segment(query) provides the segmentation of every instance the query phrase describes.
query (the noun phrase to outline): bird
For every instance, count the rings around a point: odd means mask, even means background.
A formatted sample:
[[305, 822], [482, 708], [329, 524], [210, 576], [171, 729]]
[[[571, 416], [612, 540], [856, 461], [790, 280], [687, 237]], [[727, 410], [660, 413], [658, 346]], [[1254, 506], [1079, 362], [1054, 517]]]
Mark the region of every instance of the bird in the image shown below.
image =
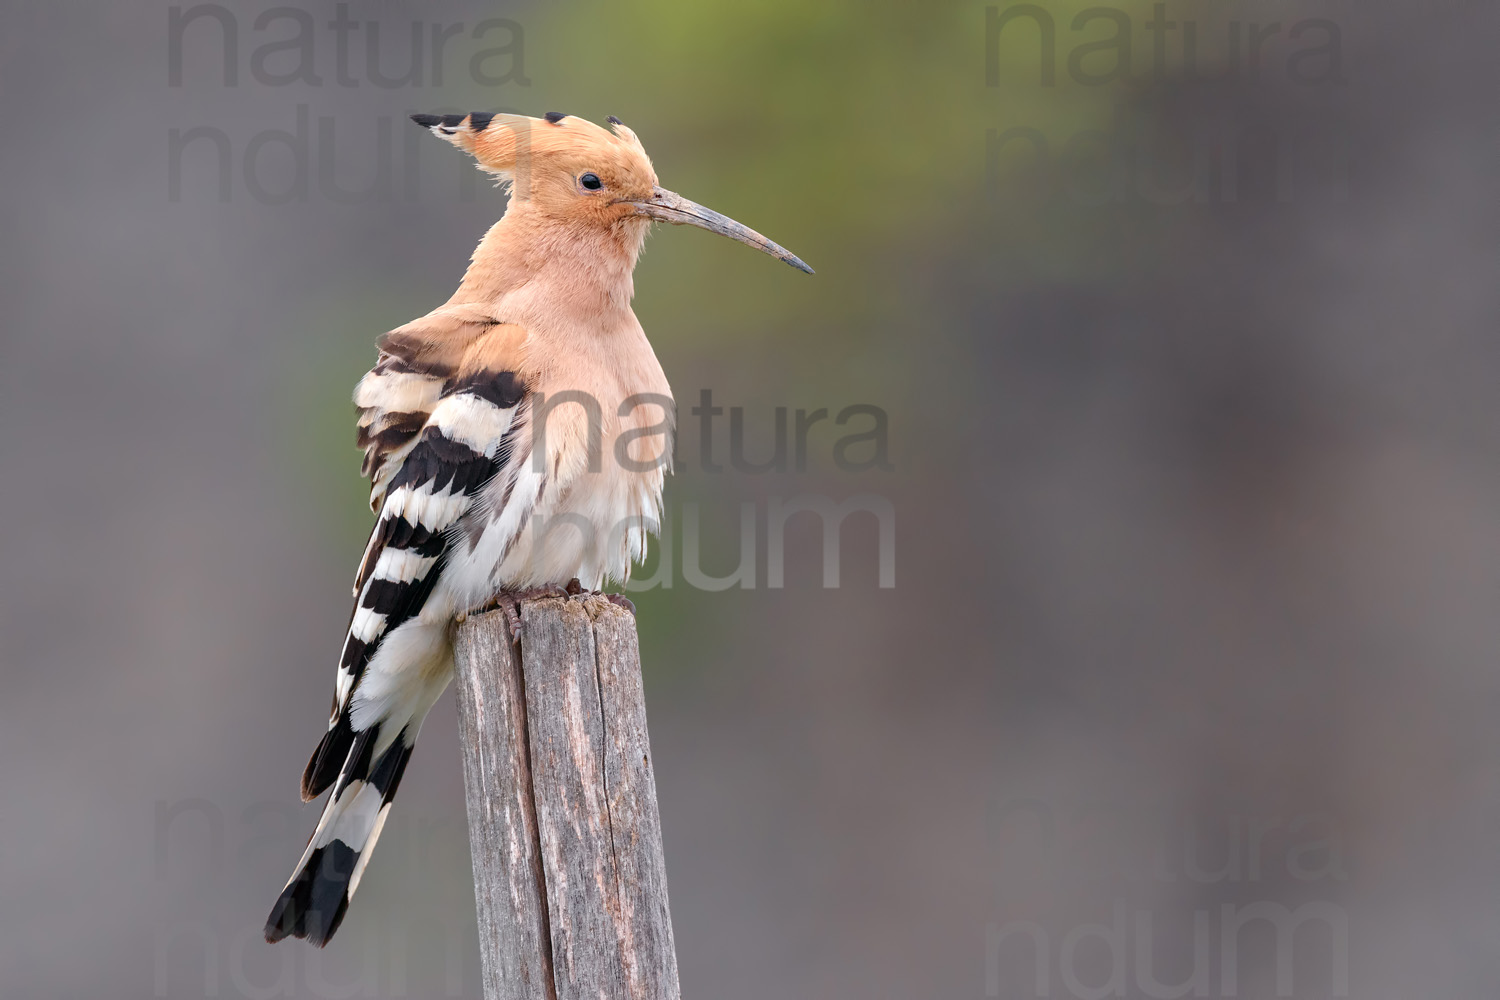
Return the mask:
[[623, 583], [660, 525], [665, 474], [670, 470], [675, 414], [669, 383], [632, 307], [634, 269], [652, 223], [696, 226], [749, 245], [811, 275], [812, 269], [795, 255], [742, 224], [661, 187], [651, 160], [635, 132], [611, 115], [607, 127], [554, 111], [542, 117], [478, 112], [411, 116], [415, 123], [469, 154], [510, 193], [504, 213], [480, 240], [458, 288], [442, 306], [377, 338], [377, 361], [354, 388], [358, 435], [375, 521], [357, 571], [329, 723], [301, 778], [301, 798], [308, 802], [332, 789], [317, 826], [264, 926], [267, 942], [299, 937], [321, 948], [339, 928], [388, 814], [424, 718], [452, 679], [454, 623], [470, 613], [498, 604], [512, 615], [519, 596]]

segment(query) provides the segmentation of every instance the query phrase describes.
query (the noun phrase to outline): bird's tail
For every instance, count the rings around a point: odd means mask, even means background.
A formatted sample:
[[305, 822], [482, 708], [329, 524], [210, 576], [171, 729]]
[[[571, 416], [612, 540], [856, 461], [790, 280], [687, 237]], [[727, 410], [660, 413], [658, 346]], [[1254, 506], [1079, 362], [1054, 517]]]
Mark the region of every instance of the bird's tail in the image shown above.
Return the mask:
[[[295, 872], [273, 907], [264, 930], [266, 941], [275, 942], [289, 936], [304, 938], [318, 947], [325, 945], [340, 925], [386, 819], [425, 716], [451, 677], [451, 659], [434, 670], [429, 662], [407, 672], [395, 684], [387, 686], [395, 697], [382, 700], [373, 713], [357, 710], [351, 714], [355, 727], [351, 743], [328, 802]], [[359, 718], [371, 713], [376, 718]]]

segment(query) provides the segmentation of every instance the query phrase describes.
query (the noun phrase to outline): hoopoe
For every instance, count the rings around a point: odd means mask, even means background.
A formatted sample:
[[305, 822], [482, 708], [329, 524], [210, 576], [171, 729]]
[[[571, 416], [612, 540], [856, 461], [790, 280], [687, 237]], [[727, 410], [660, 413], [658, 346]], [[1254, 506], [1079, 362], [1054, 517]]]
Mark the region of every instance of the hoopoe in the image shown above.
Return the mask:
[[456, 292], [445, 305], [378, 338], [378, 360], [355, 388], [359, 440], [377, 519], [355, 578], [354, 605], [338, 670], [330, 722], [301, 779], [303, 801], [333, 790], [294, 874], [270, 913], [264, 933], [269, 942], [295, 935], [321, 947], [339, 927], [381, 830], [424, 718], [452, 677], [452, 632], [456, 617], [522, 592], [579, 582], [590, 590], [628, 579], [632, 561], [645, 558], [646, 533], [658, 531], [664, 478], [671, 456], [674, 411], [667, 379], [633, 311], [633, 270], [652, 221], [693, 225], [730, 237], [812, 273], [798, 257], [741, 224], [660, 187], [651, 162], [635, 133], [611, 116], [611, 130], [553, 111], [542, 119], [502, 114], [414, 115], [413, 121], [470, 154], [512, 191], [507, 210], [482, 239]]

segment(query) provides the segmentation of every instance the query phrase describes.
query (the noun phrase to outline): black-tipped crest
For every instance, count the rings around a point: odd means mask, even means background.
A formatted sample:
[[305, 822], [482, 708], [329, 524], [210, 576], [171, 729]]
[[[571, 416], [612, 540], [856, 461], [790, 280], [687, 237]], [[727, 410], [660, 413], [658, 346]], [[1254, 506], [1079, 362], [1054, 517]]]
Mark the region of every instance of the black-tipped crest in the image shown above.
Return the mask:
[[620, 119], [615, 116], [611, 115], [606, 118], [607, 122], [612, 125], [622, 125], [623, 123]]
[[466, 119], [472, 131], [477, 132], [483, 131], [491, 122], [496, 115], [492, 112], [476, 112], [474, 113], [453, 113], [441, 115], [431, 114], [411, 114], [410, 119], [418, 125], [430, 129], [441, 128], [444, 133], [452, 135], [463, 126]]

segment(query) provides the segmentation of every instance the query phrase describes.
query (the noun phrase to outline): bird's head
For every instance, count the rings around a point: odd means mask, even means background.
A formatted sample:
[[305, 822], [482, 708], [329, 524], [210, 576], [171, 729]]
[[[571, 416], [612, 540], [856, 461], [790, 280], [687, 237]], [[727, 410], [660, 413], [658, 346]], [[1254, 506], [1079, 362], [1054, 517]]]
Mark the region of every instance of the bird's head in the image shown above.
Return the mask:
[[583, 119], [550, 111], [544, 118], [478, 112], [448, 115], [412, 115], [413, 121], [474, 156], [481, 168], [496, 175], [512, 186], [512, 197], [543, 216], [567, 224], [642, 231], [653, 221], [697, 226], [747, 244], [810, 274], [813, 270], [793, 254], [748, 227], [659, 186], [651, 160], [633, 131], [611, 116], [608, 130]]

